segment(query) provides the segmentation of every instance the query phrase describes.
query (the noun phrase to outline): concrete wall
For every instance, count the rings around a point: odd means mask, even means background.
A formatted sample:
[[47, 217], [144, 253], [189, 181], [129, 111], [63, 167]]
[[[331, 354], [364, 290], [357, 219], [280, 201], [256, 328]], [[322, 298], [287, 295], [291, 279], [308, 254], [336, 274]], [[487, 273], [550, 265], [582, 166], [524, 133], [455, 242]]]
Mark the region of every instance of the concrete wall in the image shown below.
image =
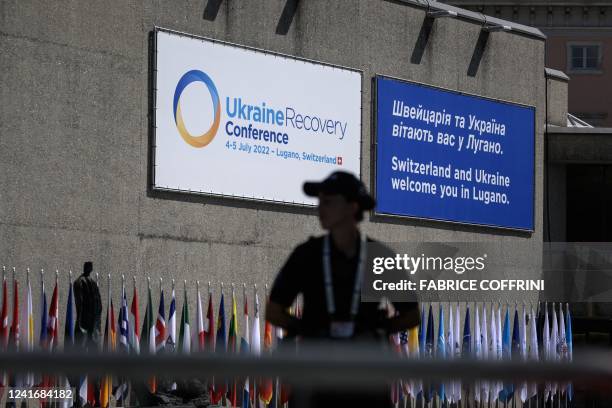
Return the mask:
[[566, 127], [568, 118], [568, 86], [569, 78], [562, 72], [548, 68], [546, 69], [547, 99], [547, 115], [546, 120], [548, 124], [561, 127]]
[[[22, 278], [26, 267], [47, 270], [47, 288], [51, 283], [51, 271], [60, 268], [64, 300], [67, 269], [80, 270], [83, 261], [92, 260], [96, 271], [114, 276], [113, 292], [118, 305], [119, 275], [137, 276], [142, 290], [145, 276], [162, 277], [167, 291], [170, 278], [189, 279], [189, 294], [194, 308], [194, 280], [220, 282], [269, 284], [291, 249], [309, 235], [321, 233], [315, 212], [290, 207], [172, 194], [155, 194], [149, 191], [149, 74], [149, 35], [154, 25], [363, 70], [363, 180], [370, 183], [371, 77], [377, 73], [422, 82], [459, 91], [536, 106], [535, 233], [526, 233], [414, 220], [366, 220], [364, 228], [372, 236], [381, 240], [496, 241], [506, 246], [510, 257], [518, 244], [532, 241], [535, 255], [542, 240], [542, 141], [545, 97], [544, 40], [507, 32], [491, 32], [477, 72], [472, 77], [467, 74], [483, 24], [449, 18], [436, 21], [419, 65], [410, 61], [426, 12], [421, 8], [393, 1], [355, 0], [332, 1], [312, 0], [299, 2], [286, 34], [276, 34], [286, 1], [146, 1], [128, 0], [103, 2], [0, 0], [0, 259], [0, 265], [16, 266]], [[38, 294], [38, 276], [32, 286]], [[144, 307], [144, 291], [139, 293]]]

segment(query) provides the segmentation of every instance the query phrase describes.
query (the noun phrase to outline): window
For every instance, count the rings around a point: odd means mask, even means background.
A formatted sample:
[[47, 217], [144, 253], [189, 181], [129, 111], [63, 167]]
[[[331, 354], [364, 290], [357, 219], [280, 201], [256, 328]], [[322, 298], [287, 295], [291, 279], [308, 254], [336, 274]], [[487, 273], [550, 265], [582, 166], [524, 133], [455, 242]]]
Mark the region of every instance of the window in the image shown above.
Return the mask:
[[568, 49], [569, 52], [568, 71], [599, 71], [601, 60], [601, 46], [598, 44], [569, 44]]

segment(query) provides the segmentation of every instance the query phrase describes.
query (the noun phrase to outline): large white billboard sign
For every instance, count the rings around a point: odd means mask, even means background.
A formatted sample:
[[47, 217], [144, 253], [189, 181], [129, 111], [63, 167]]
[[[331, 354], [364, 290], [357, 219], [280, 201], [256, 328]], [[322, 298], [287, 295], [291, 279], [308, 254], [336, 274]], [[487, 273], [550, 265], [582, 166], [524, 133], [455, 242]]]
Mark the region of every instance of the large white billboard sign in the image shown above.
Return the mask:
[[337, 169], [360, 174], [361, 112], [361, 72], [317, 63], [158, 29], [156, 33], [155, 60], [155, 105], [154, 188], [309, 205], [316, 202], [301, 191], [304, 180], [321, 180]]

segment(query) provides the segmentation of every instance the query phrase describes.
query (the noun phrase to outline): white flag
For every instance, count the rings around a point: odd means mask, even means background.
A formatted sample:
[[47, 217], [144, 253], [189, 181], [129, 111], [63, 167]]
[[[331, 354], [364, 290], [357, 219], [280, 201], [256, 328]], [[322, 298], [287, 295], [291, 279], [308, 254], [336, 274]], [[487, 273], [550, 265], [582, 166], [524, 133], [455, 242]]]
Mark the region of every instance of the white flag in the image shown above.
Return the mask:
[[[479, 306], [477, 303], [475, 306], [474, 337], [474, 354], [477, 359], [482, 359], [482, 347], [481, 328], [479, 314]], [[474, 390], [474, 400], [479, 403], [481, 399], [481, 380], [476, 380]]]
[[[490, 315], [491, 313], [490, 330], [491, 336], [489, 342], [489, 358], [492, 360], [496, 360], [499, 358], [497, 352], [497, 322], [495, 309], [493, 304], [491, 304], [491, 308]], [[491, 402], [493, 403], [497, 400], [498, 396], [498, 392], [497, 381], [493, 381], [491, 384], [491, 389], [492, 393], [491, 398]]]
[[80, 401], [80, 406], [84, 406], [87, 404], [88, 400], [88, 377], [86, 376], [82, 378], [81, 378], [78, 392]]
[[[462, 349], [461, 348], [462, 342], [462, 338], [460, 330], [460, 308], [458, 303], [455, 308], [454, 335], [454, 350], [455, 358], [461, 358]], [[456, 380], [454, 388], [455, 394], [455, 401], [458, 401], [462, 399], [462, 385], [460, 380]]]
[[[454, 319], [453, 308], [452, 304], [449, 304], [449, 321], [446, 339], [447, 347], [446, 345], [447, 355], [447, 359], [453, 359], [455, 354], [454, 349]], [[448, 380], [446, 387], [446, 393], [448, 401], [451, 403], [455, 402], [455, 380]]]
[[559, 351], [560, 359], [564, 361], [568, 360], [568, 352], [566, 338], [565, 319], [562, 304], [563, 303], [559, 303]]
[[[568, 361], [568, 350], [566, 338], [565, 319], [562, 304], [563, 303], [559, 303], [559, 334], [558, 347], [559, 359], [563, 361]], [[560, 389], [561, 393], [564, 394], [567, 388], [567, 383], [562, 383]]]
[[[498, 303], [496, 324], [497, 322], [497, 342], [496, 346], [497, 350], [497, 355], [499, 360], [503, 359], [502, 336], [502, 325], [501, 312], [502, 306], [501, 308], [501, 303]], [[504, 388], [503, 381], [498, 381], [497, 384], [496, 394], [498, 395]]]
[[[483, 360], [489, 359], [489, 344], [487, 318], [486, 307], [484, 304], [483, 306], [481, 324], [481, 352]], [[482, 398], [486, 405], [489, 400], [489, 381], [483, 380], [481, 383], [481, 388]]]
[[[519, 323], [520, 331], [520, 346], [521, 360], [527, 360], [527, 346], [526, 323], [526, 318], [525, 305], [523, 304], [521, 319]], [[519, 394], [522, 402], [524, 403], [527, 398], [527, 382], [521, 382]]]
[[[20, 327], [25, 327], [25, 351], [30, 352], [34, 350], [34, 325], [33, 308], [33, 304], [30, 280], [29, 281], [29, 274], [27, 280], [26, 308], [23, 309], [24, 315], [25, 324]], [[25, 385], [29, 387], [34, 386], [34, 373], [29, 373], [25, 375]]]
[[[550, 338], [551, 356], [552, 360], [556, 361], [560, 360], [559, 349], [559, 329], [558, 324], [557, 315], [554, 303], [553, 302], [552, 313], [552, 326]], [[557, 392], [558, 388], [558, 384], [556, 382], [552, 382], [551, 391], [553, 395]]]
[[260, 327], [259, 306], [259, 302], [257, 293], [255, 293], [255, 298], [253, 326], [252, 325], [250, 344], [251, 353], [257, 355], [261, 355], [261, 344]]
[[196, 304], [197, 309], [196, 313], [197, 323], [197, 334], [198, 340], [197, 342], [198, 346], [197, 350], [200, 352], [204, 351], [205, 332], [204, 319], [202, 307], [201, 296], [200, 290], [198, 285], [197, 290], [197, 306]]
[[[537, 318], [532, 306], [530, 313], [530, 319], [529, 323], [530, 333], [529, 352], [529, 356], [528, 356], [531, 361], [539, 361], [539, 355], [537, 333]], [[530, 382], [528, 389], [528, 398], [531, 398], [537, 395], [537, 382]]]
[[[549, 361], [552, 359], [551, 352], [550, 329], [549, 323], [548, 308], [547, 304], [545, 304], [544, 320], [542, 336], [542, 340], [544, 355], [544, 359]], [[551, 383], [546, 381], [544, 395], [545, 400], [549, 399], [551, 392]]]

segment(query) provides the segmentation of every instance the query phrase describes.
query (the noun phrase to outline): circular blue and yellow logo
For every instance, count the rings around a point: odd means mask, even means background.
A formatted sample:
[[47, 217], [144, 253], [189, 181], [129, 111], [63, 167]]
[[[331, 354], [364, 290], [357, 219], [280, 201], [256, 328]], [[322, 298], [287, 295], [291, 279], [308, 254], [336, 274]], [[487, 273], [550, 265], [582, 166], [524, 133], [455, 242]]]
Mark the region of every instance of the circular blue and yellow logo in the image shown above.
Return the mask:
[[[204, 147], [212, 141], [218, 130], [220, 122], [220, 102], [218, 93], [216, 87], [210, 77], [204, 72], [197, 70], [191, 70], [183, 75], [179, 81], [175, 90], [173, 104], [174, 117], [177, 128], [184, 141], [193, 147], [200, 148]], [[208, 131], [200, 135], [191, 135], [186, 129], [181, 112], [180, 101], [180, 97], [184, 89], [193, 82], [201, 82], [206, 85], [211, 95], [214, 111], [214, 117], [213, 122]]]

